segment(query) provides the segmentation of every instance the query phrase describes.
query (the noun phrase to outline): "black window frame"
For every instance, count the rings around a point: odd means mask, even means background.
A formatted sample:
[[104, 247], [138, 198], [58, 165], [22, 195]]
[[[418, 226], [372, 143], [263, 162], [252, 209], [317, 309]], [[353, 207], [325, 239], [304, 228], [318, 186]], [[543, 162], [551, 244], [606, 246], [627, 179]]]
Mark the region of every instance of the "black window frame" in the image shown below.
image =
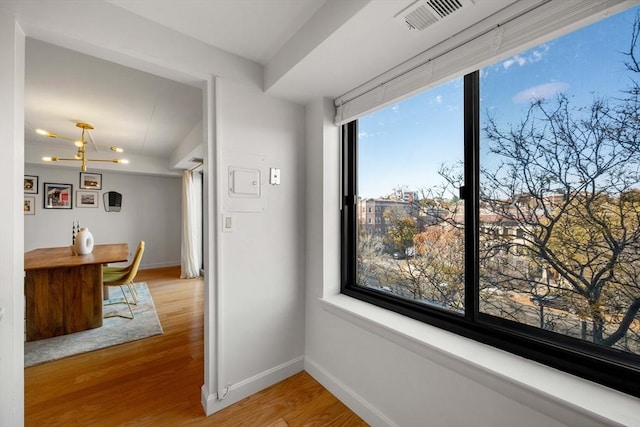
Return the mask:
[[479, 199], [480, 91], [479, 70], [464, 76], [464, 185], [460, 190], [460, 198], [465, 201], [465, 315], [445, 311], [383, 292], [357, 285], [357, 234], [358, 230], [357, 193], [358, 124], [357, 120], [342, 125], [342, 168], [341, 253], [341, 293], [471, 339], [509, 352], [640, 398], [640, 357], [614, 349], [606, 348], [570, 337], [482, 313], [479, 308]]

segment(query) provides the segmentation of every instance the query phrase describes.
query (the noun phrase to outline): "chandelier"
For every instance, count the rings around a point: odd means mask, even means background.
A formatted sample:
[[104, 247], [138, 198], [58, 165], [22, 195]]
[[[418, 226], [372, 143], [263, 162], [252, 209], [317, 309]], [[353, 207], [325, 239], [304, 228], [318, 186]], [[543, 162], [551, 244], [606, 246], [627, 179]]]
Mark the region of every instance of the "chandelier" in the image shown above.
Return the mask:
[[[47, 162], [68, 161], [81, 161], [81, 169], [84, 173], [87, 169], [86, 162], [106, 162], [123, 164], [127, 164], [129, 160], [123, 159], [92, 159], [86, 157], [86, 146], [87, 142], [85, 138], [85, 132], [94, 129], [93, 125], [83, 122], [78, 122], [75, 126], [82, 129], [81, 140], [77, 140], [55, 134], [55, 133], [40, 129], [36, 129], [36, 133], [49, 137], [73, 141], [77, 149], [76, 155], [72, 158], [50, 157], [43, 157], [42, 160]], [[111, 146], [109, 150], [120, 153], [123, 152], [122, 148]]]

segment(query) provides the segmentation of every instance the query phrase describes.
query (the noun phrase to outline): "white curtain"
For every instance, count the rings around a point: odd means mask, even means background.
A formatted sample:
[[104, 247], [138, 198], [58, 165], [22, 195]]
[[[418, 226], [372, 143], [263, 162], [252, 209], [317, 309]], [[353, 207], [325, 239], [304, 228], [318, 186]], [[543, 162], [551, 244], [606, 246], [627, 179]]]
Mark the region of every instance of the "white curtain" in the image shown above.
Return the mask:
[[202, 231], [202, 227], [201, 208], [202, 204], [201, 189], [201, 180], [193, 178], [193, 171], [184, 171], [183, 175], [182, 196], [182, 234], [181, 257], [181, 278], [193, 278], [199, 276], [201, 263]]

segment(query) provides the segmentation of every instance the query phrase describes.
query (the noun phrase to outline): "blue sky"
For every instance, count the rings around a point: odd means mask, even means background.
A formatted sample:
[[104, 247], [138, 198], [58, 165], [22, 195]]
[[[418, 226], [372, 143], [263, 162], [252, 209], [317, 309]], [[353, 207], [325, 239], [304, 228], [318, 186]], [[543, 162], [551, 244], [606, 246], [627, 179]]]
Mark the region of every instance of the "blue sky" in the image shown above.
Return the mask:
[[[621, 52], [629, 50], [632, 25], [639, 7], [634, 7], [594, 24], [488, 66], [481, 71], [481, 115], [490, 113], [505, 125], [519, 122], [519, 114], [527, 108], [532, 97], [552, 98], [561, 91], [570, 96], [572, 105], [589, 105], [595, 96], [609, 96], [628, 86], [630, 74], [624, 67], [625, 56]], [[453, 81], [365, 116], [359, 120], [359, 195], [364, 198], [385, 196], [399, 186], [414, 190], [436, 185], [442, 181], [437, 172], [441, 164], [452, 164], [463, 159], [463, 142], [462, 77]]]

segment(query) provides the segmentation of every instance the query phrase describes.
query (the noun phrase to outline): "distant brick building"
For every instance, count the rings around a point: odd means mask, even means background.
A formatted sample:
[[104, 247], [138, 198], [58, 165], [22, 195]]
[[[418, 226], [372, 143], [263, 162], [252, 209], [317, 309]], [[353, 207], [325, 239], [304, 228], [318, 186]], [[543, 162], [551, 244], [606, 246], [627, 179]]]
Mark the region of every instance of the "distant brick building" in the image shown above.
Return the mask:
[[357, 206], [359, 228], [367, 233], [381, 236], [386, 234], [390, 225], [386, 221], [385, 212], [391, 209], [395, 209], [410, 215], [412, 210], [414, 209], [412, 204], [401, 200], [377, 199], [359, 199]]
[[406, 190], [401, 188], [397, 188], [399, 189], [394, 189], [393, 196], [394, 200], [403, 201], [409, 203], [413, 203], [418, 201], [419, 197], [418, 196], [418, 192]]

